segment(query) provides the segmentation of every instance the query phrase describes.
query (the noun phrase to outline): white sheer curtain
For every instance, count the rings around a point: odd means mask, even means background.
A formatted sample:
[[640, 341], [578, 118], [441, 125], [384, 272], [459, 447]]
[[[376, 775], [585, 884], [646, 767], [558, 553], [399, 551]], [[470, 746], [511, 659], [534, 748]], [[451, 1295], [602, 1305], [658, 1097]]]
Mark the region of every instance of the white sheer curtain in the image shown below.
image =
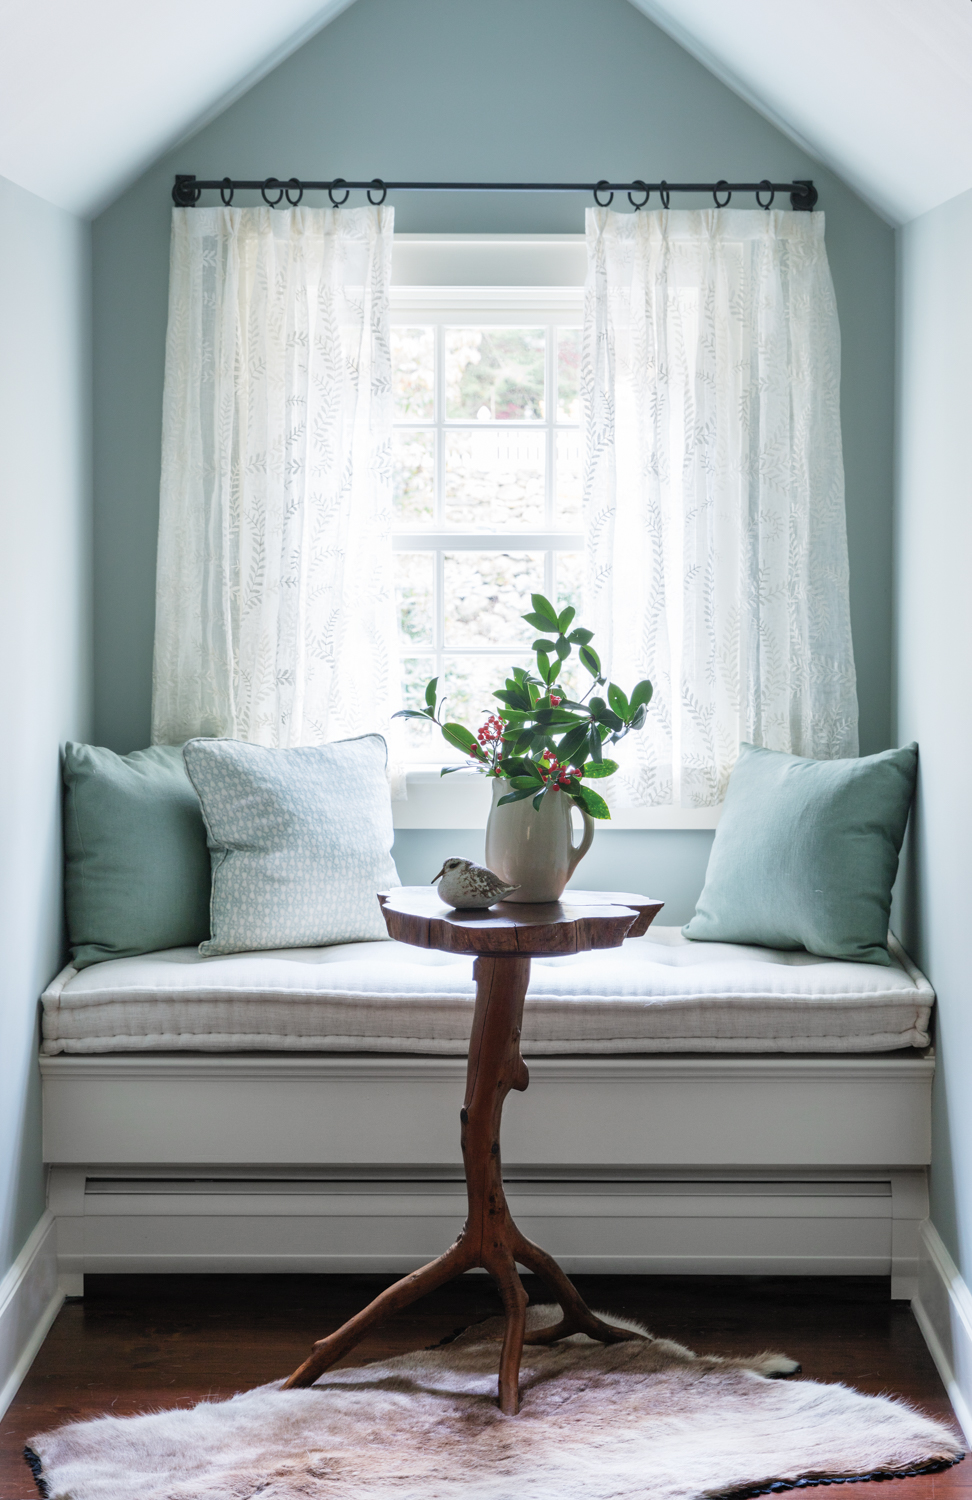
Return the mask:
[[178, 743], [195, 734], [231, 736], [274, 747], [308, 744], [384, 728], [399, 699], [391, 551], [391, 385], [388, 304], [394, 210], [370, 207], [351, 210], [175, 209], [172, 224], [169, 319], [166, 356], [153, 705], [153, 740]]
[[610, 674], [625, 688], [647, 675], [656, 687], [645, 731], [623, 741], [616, 804], [706, 806], [720, 801], [741, 740], [818, 759], [857, 755], [857, 699], [850, 627], [839, 398], [840, 341], [821, 214], [726, 210], [613, 213], [600, 208], [587, 214], [588, 269], [582, 372], [587, 444], [585, 490], [589, 564], [585, 611]]

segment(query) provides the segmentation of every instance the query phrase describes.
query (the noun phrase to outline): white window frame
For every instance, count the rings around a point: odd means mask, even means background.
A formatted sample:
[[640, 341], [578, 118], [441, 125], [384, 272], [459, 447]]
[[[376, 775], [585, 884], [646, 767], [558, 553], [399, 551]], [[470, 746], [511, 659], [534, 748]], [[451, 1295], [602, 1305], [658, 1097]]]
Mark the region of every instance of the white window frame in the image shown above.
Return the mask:
[[[403, 235], [395, 237], [395, 256], [390, 308], [392, 324], [437, 324], [437, 340], [446, 323], [509, 324], [510, 314], [523, 323], [525, 312], [535, 313], [532, 326], [577, 326], [583, 314], [583, 285], [586, 254], [583, 235]], [[405, 799], [393, 802], [395, 828], [474, 828], [484, 826], [490, 803], [490, 783], [472, 768], [441, 778], [441, 765], [449, 763], [444, 755], [441, 763], [408, 766]], [[711, 829], [718, 823], [719, 808], [691, 809], [667, 807], [617, 811], [607, 829]], [[556, 422], [547, 420], [547, 524], [542, 532], [508, 531], [503, 542], [513, 550], [581, 550], [583, 533], [557, 529], [550, 509]], [[394, 533], [393, 548], [404, 551], [435, 550], [440, 558], [442, 550], [481, 549], [493, 532], [424, 531], [401, 528]], [[553, 414], [555, 363], [550, 357], [547, 370], [546, 411]], [[437, 411], [443, 412], [441, 344], [437, 361]], [[436, 486], [440, 495], [444, 474], [441, 449], [436, 455]], [[441, 617], [435, 621], [435, 651], [443, 650]], [[539, 424], [504, 422], [503, 427], [537, 430]], [[482, 278], [487, 271], [496, 281], [471, 283], [470, 271]], [[433, 425], [415, 421], [417, 429]], [[439, 423], [440, 433], [451, 424]]]

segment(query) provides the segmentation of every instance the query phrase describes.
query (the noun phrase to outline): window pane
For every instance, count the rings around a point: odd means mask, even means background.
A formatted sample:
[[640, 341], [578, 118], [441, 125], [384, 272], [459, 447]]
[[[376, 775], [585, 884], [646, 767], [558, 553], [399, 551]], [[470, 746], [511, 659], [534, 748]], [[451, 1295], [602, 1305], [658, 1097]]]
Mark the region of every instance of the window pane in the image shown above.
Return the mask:
[[585, 559], [582, 551], [555, 551], [554, 556], [555, 584], [555, 597], [558, 610], [562, 610], [569, 605], [574, 607], [576, 614], [576, 624], [585, 624], [581, 617], [583, 613], [583, 587]]
[[497, 420], [542, 420], [544, 416], [544, 390], [546, 337], [544, 328], [461, 327], [445, 329], [446, 415], [452, 419]]
[[391, 333], [392, 376], [396, 420], [434, 420], [434, 327], [406, 327], [393, 325]]
[[[437, 726], [417, 720], [410, 719], [395, 721], [401, 726], [408, 758], [416, 760], [436, 760], [445, 759], [440, 750], [448, 749]], [[435, 674], [435, 660], [431, 657], [402, 657], [402, 680], [403, 708], [425, 708], [425, 685]]]
[[545, 440], [543, 434], [492, 428], [447, 432], [445, 451], [445, 517], [447, 524], [471, 528], [493, 528], [542, 526], [544, 517]]
[[554, 514], [556, 525], [575, 528], [580, 526], [582, 514], [582, 481], [583, 451], [582, 438], [579, 430], [556, 432], [556, 480]]
[[[513, 652], [501, 654], [470, 657], [446, 656], [443, 660], [443, 676], [440, 685], [449, 696], [446, 712], [449, 719], [460, 723], [474, 732], [479, 728], [486, 716], [498, 712], [501, 705], [493, 695], [497, 689], [502, 689], [513, 666], [530, 667], [532, 657]], [[451, 752], [446, 742], [441, 740], [443, 761], [464, 761], [465, 757], [457, 750]], [[435, 755], [441, 753], [436, 746]]]
[[507, 643], [529, 643], [537, 633], [519, 617], [532, 609], [531, 592], [543, 592], [544, 558], [542, 552], [509, 552], [468, 550], [444, 554], [444, 603], [445, 641], [447, 645], [485, 647]]
[[427, 431], [414, 431], [397, 429], [393, 436], [394, 523], [398, 525], [411, 526], [431, 523], [434, 512], [434, 433]]
[[[583, 618], [582, 588], [584, 575], [584, 555], [580, 552], [555, 551], [554, 556], [555, 600], [559, 611], [571, 604], [576, 610], [575, 624], [588, 624]], [[559, 674], [558, 683], [567, 696], [576, 699], [587, 692], [591, 684], [590, 674], [580, 665], [576, 646]]]
[[581, 330], [577, 328], [558, 328], [557, 333], [557, 382], [558, 386], [557, 409], [557, 422], [579, 422], [581, 418], [581, 408], [579, 388], [579, 374], [581, 343]]
[[433, 591], [435, 553], [430, 552], [396, 552], [394, 556], [396, 599], [399, 639], [404, 648], [433, 644]]

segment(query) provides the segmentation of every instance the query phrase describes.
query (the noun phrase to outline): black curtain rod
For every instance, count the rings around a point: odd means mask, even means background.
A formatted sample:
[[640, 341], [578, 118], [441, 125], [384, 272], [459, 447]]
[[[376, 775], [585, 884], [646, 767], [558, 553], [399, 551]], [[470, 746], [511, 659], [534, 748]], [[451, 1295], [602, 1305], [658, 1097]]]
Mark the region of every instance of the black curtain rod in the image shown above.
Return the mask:
[[373, 206], [383, 203], [388, 192], [553, 192], [592, 193], [598, 206], [607, 207], [617, 192], [625, 192], [634, 209], [646, 207], [653, 193], [657, 193], [662, 206], [668, 209], [671, 193], [711, 194], [717, 207], [726, 207], [734, 193], [754, 193], [760, 207], [769, 210], [777, 194], [788, 194], [792, 210], [812, 211], [819, 197], [811, 179], [786, 182], [730, 183], [724, 180], [713, 183], [649, 183], [639, 180], [618, 184], [603, 180], [597, 183], [386, 182], [377, 178], [367, 181], [353, 181], [337, 178], [327, 181], [311, 181], [294, 178], [285, 181], [272, 177], [263, 180], [215, 179], [204, 180], [188, 174], [177, 174], [171, 193], [174, 204], [184, 207], [196, 206], [203, 191], [218, 191], [225, 207], [231, 205], [237, 190], [259, 191], [269, 207], [298, 206], [306, 191], [326, 191], [335, 208], [346, 202], [352, 191], [365, 191]]

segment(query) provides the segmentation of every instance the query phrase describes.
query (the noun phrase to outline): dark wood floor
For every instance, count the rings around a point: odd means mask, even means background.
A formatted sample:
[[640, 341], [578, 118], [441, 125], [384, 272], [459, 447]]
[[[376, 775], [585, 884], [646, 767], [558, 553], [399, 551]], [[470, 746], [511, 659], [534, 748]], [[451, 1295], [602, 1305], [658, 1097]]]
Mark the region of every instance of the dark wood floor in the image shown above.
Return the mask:
[[[20, 1453], [29, 1436], [69, 1421], [110, 1411], [120, 1415], [228, 1395], [289, 1373], [308, 1354], [310, 1343], [335, 1328], [393, 1278], [370, 1276], [89, 1276], [84, 1301], [66, 1303], [0, 1429], [0, 1500], [35, 1500], [36, 1492]], [[949, 1403], [908, 1306], [890, 1301], [888, 1281], [865, 1278], [576, 1277], [589, 1305], [643, 1320], [656, 1334], [672, 1337], [698, 1351], [736, 1354], [776, 1348], [801, 1361], [806, 1378], [849, 1383], [866, 1392], [903, 1395], [937, 1418], [952, 1419]], [[497, 1296], [486, 1277], [467, 1276], [400, 1314], [344, 1361], [353, 1365], [436, 1342], [458, 1328], [500, 1312]], [[894, 1482], [894, 1500], [972, 1500], [972, 1458], [944, 1473]], [[841, 1500], [874, 1500], [874, 1484], [842, 1485]]]

